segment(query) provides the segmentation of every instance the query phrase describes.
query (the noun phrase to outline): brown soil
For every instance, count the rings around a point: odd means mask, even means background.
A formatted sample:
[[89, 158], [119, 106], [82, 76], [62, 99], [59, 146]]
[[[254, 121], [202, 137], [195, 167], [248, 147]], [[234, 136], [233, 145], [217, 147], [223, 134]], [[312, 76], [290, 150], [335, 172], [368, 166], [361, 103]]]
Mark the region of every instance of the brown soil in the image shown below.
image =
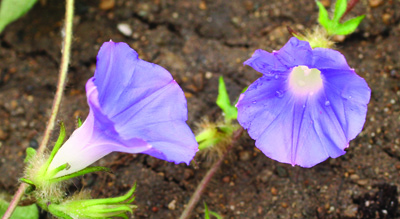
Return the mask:
[[[400, 64], [399, 60], [400, 54], [400, 2], [395, 0], [362, 0], [347, 17], [367, 14], [356, 33], [337, 45], [337, 49], [345, 55], [349, 63], [368, 83], [373, 91], [365, 126], [361, 134], [351, 142], [347, 154], [337, 159], [330, 159], [312, 168], [306, 169], [279, 163], [266, 157], [254, 147], [254, 143], [247, 135], [237, 144], [213, 179], [201, 200], [206, 202], [211, 210], [221, 213], [226, 218], [399, 218], [397, 188], [400, 184]], [[86, 117], [88, 110], [84, 88], [87, 79], [93, 75], [97, 52], [102, 43], [109, 40], [128, 42], [139, 54], [142, 59], [159, 64], [170, 71], [187, 95], [189, 110], [189, 124], [194, 128], [196, 123], [205, 116], [214, 119], [221, 113], [215, 104], [218, 76], [224, 76], [232, 99], [236, 98], [242, 89], [261, 75], [242, 64], [258, 47], [270, 51], [279, 49], [289, 38], [286, 25], [300, 31], [315, 25], [318, 13], [314, 0], [282, 1], [265, 0], [197, 1], [173, 0], [115, 0], [115, 5], [108, 9], [102, 9], [97, 1], [78, 1], [76, 3], [73, 50], [68, 83], [58, 119], [65, 122], [69, 133], [74, 129], [76, 116]], [[63, 1], [48, 1], [45, 5], [38, 4], [24, 17], [6, 28], [0, 37], [0, 190], [13, 193], [17, 187], [17, 180], [23, 170], [23, 162], [26, 147], [37, 147], [45, 127], [54, 94], [60, 60], [61, 34], [64, 10]], [[201, 159], [197, 159], [198, 167], [173, 164], [144, 155], [113, 154], [99, 161], [99, 165], [111, 167], [114, 174], [99, 173], [76, 179], [70, 189], [91, 188], [93, 197], [109, 197], [123, 194], [136, 181], [138, 185], [136, 195], [137, 210], [134, 214], [135, 218], [177, 218], [210, 165]], [[132, 36], [126, 37], [119, 32], [116, 26], [121, 23], [129, 24], [133, 31]], [[200, 202], [193, 213], [193, 218], [203, 218], [203, 206]], [[58, 136], [55, 131], [53, 141]]]

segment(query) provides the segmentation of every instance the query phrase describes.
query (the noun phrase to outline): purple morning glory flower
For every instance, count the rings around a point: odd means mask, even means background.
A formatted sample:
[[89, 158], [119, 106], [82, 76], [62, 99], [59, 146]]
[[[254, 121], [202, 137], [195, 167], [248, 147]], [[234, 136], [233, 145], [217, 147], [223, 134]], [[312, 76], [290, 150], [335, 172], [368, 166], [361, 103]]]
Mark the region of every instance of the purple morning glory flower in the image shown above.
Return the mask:
[[59, 172], [56, 176], [61, 176], [81, 170], [111, 152], [142, 153], [148, 154], [157, 158], [178, 163], [184, 162], [188, 164], [198, 150], [198, 145], [192, 132], [186, 123], [187, 117], [187, 108], [184, 93], [168, 71], [158, 65], [147, 62], [138, 58], [138, 54], [125, 43], [115, 43], [110, 41], [103, 44], [97, 57], [97, 65], [94, 77], [90, 78], [86, 85], [87, 98], [90, 109], [89, 115], [81, 127], [76, 130], [60, 149], [49, 166], [49, 171], [66, 163], [70, 164], [70, 169]]
[[249, 135], [256, 140], [256, 146], [267, 156], [280, 162], [307, 167], [311, 167], [323, 161], [329, 157], [335, 158], [344, 154], [350, 140], [354, 139], [361, 131], [365, 121], [367, 110], [367, 105], [370, 99], [370, 89], [364, 79], [360, 77], [348, 65], [343, 55], [337, 51], [331, 49], [319, 48], [312, 49], [308, 42], [302, 41], [292, 37], [285, 46], [278, 51], [270, 53], [263, 50], [257, 50], [250, 59], [243, 63], [252, 67], [264, 75], [250, 85], [248, 89], [240, 98], [237, 105], [238, 111], [238, 120], [241, 125], [248, 130]]

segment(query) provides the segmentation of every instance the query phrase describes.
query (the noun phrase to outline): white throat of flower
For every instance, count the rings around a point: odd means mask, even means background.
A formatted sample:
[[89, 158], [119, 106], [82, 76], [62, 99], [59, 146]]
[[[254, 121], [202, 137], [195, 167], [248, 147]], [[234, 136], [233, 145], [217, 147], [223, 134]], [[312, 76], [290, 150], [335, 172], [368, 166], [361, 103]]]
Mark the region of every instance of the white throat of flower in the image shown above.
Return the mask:
[[300, 65], [301, 66], [294, 67], [290, 74], [289, 75], [289, 85], [291, 90], [297, 95], [312, 95], [318, 91], [322, 88], [323, 84], [321, 76], [321, 71], [317, 69], [313, 68], [311, 68], [311, 69], [306, 66]]

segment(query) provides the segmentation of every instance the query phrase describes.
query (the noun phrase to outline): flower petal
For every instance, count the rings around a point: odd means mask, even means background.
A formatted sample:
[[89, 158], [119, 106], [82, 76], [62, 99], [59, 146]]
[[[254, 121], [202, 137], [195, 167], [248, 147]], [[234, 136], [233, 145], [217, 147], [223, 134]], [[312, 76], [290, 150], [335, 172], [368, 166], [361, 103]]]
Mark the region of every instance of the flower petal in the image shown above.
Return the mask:
[[175, 81], [171, 81], [169, 84], [140, 101], [133, 106], [120, 113], [112, 118], [113, 121], [118, 121], [115, 126], [116, 130], [122, 138], [128, 138], [135, 137], [143, 139], [152, 146], [152, 150], [146, 153], [165, 160], [178, 162], [184, 162], [188, 164], [198, 149], [197, 143], [192, 132], [185, 122], [187, 119], [187, 114], [186, 101], [183, 92]]
[[294, 37], [292, 37], [277, 53], [276, 51], [276, 56], [280, 62], [289, 68], [291, 68], [299, 65], [303, 65], [310, 66], [312, 62], [312, 50], [308, 42], [304, 41], [301, 41]]
[[241, 95], [241, 97], [236, 106], [238, 109], [238, 120], [242, 127], [248, 130], [249, 134], [253, 139], [257, 139], [267, 126], [271, 124], [276, 116], [280, 114], [287, 107], [285, 103], [289, 103], [288, 95], [285, 95], [287, 89], [285, 79], [276, 79], [265, 76], [263, 76], [250, 85], [245, 93]]
[[111, 118], [127, 108], [163, 87], [173, 80], [169, 72], [160, 66], [158, 65], [147, 62], [138, 58], [138, 54], [125, 43], [106, 42], [102, 46], [97, 57], [97, 60], [94, 84], [96, 85], [99, 95], [99, 102], [103, 112]]
[[289, 67], [287, 67], [280, 62], [275, 55], [275, 53], [270, 53], [266, 51], [259, 49], [254, 52], [254, 53], [251, 58], [244, 62], [245, 65], [249, 65], [257, 71], [265, 75], [272, 75], [276, 73], [274, 72], [281, 71], [287, 71]]
[[336, 69], [347, 70], [351, 70], [351, 68], [349, 67], [345, 58], [340, 52], [331, 49], [321, 48], [316, 48], [311, 52], [313, 52], [313, 56], [311, 67], [316, 68], [321, 70], [324, 69]]
[[360, 77], [352, 70], [331, 70], [327, 69], [322, 71], [324, 78], [324, 83], [326, 99], [330, 104], [337, 118], [344, 130], [348, 141], [354, 139], [361, 131], [365, 121], [367, 110], [367, 105], [370, 101], [371, 91], [364, 79]]

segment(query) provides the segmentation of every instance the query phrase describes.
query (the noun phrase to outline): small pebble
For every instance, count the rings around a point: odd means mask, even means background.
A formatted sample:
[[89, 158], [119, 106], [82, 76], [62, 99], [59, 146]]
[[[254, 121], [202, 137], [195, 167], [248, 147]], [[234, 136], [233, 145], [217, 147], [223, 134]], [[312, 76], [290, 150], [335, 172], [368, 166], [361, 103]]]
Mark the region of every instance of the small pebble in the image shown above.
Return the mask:
[[222, 181], [225, 183], [229, 183], [230, 181], [230, 177], [228, 176], [224, 176], [226, 177], [223, 177]]
[[391, 22], [392, 16], [390, 14], [386, 13], [382, 15], [382, 21], [387, 25], [391, 24]]
[[11, 104], [11, 109], [14, 110], [17, 108], [18, 104], [19, 103], [15, 100], [12, 100], [10, 106]]
[[101, 0], [100, 5], [99, 3], [99, 8], [102, 10], [109, 10], [114, 8], [115, 4], [115, 0]]
[[358, 207], [357, 206], [357, 205], [352, 204], [348, 206], [347, 206], [346, 210], [345, 208], [343, 215], [344, 213], [344, 216], [353, 218], [354, 217], [356, 216]]
[[127, 37], [131, 37], [133, 32], [129, 24], [123, 23], [121, 23], [117, 25], [117, 29], [125, 36]]
[[361, 178], [356, 174], [352, 174], [350, 177], [351, 180], [358, 180]]
[[369, 0], [369, 5], [373, 8], [377, 7], [383, 4], [384, 1], [382, 0]]
[[329, 0], [322, 0], [320, 1], [324, 7], [329, 7], [331, 5], [331, 1]]
[[345, 40], [345, 36], [343, 35], [334, 35], [332, 39], [336, 42], [343, 42]]
[[274, 196], [278, 195], [278, 190], [274, 187], [272, 187], [271, 190], [271, 194]]
[[207, 5], [206, 5], [205, 1], [201, 1], [199, 4], [199, 9], [204, 10], [206, 10], [207, 9]]
[[173, 210], [175, 210], [176, 206], [176, 200], [172, 200], [168, 205], [168, 209]]
[[213, 73], [211, 72], [206, 72], [205, 75], [206, 80], [207, 79], [211, 79], [213, 75]]
[[239, 153], [239, 157], [241, 161], [246, 161], [250, 160], [251, 156], [251, 152], [247, 151], [242, 151]]
[[6, 140], [8, 138], [9, 134], [1, 129], [0, 130], [0, 140]]
[[190, 98], [193, 97], [193, 94], [188, 92], [184, 92], [184, 94], [186, 98]]
[[357, 180], [357, 184], [361, 186], [364, 186], [368, 184], [368, 180], [366, 179], [359, 179], [361, 180]]
[[158, 207], [154, 206], [154, 208], [153, 206], [151, 210], [154, 212], [158, 212], [159, 208], [158, 210]]
[[172, 15], [173, 18], [175, 19], [179, 18], [179, 14], [177, 12], [173, 12]]

